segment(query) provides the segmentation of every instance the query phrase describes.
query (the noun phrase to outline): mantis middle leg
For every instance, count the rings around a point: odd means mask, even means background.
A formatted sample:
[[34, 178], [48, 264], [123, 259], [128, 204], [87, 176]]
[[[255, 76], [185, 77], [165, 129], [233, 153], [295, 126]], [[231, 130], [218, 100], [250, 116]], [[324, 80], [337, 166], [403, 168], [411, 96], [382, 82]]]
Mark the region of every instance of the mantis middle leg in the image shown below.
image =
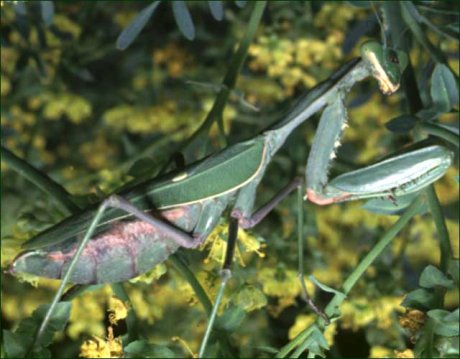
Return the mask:
[[[270, 200], [249, 216], [244, 215], [245, 211], [249, 207], [253, 205], [254, 192], [257, 184], [252, 184], [246, 188], [246, 192], [240, 193], [235, 208], [231, 213], [230, 217], [226, 252], [224, 261], [221, 272], [221, 283], [214, 304], [213, 309], [199, 352], [199, 357], [203, 356], [212, 330], [226, 285], [231, 276], [231, 267], [233, 260], [236, 245], [238, 230], [239, 227], [246, 229], [252, 228], [256, 225], [264, 218], [285, 198], [296, 189], [300, 190], [302, 183], [302, 179], [296, 177]], [[325, 314], [316, 306], [308, 294], [304, 280], [303, 271], [303, 266], [300, 265], [303, 261], [300, 257], [303, 253], [299, 253], [299, 276], [302, 292], [302, 297], [310, 307], [328, 323], [329, 321]], [[303, 240], [303, 236], [299, 236], [299, 240]], [[238, 204], [243, 204], [243, 207], [238, 207]]]

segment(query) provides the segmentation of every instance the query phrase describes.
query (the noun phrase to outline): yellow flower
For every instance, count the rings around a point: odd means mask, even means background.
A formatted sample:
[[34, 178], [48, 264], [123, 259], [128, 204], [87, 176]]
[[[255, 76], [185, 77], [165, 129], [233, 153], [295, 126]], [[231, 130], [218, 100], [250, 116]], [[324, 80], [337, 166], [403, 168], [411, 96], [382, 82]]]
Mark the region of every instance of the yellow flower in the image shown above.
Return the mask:
[[81, 345], [80, 350], [80, 357], [87, 358], [119, 358], [123, 357], [123, 350], [121, 337], [114, 338], [113, 333], [113, 329], [109, 325], [108, 330], [108, 335], [107, 340], [105, 340], [96, 336], [89, 340], [87, 340]]
[[237, 305], [241, 307], [247, 312], [259, 309], [267, 305], [267, 299], [263, 293], [256, 287], [251, 285], [247, 285], [234, 296], [233, 302]]
[[396, 351], [395, 349], [394, 353], [397, 359], [398, 358], [415, 358], [415, 356], [412, 350], [410, 349], [406, 349], [403, 351]]
[[414, 309], [407, 309], [405, 313], [399, 318], [399, 322], [400, 326], [406, 329], [413, 335], [419, 331], [424, 325], [426, 318], [426, 316], [424, 312]]
[[369, 358], [391, 358], [395, 355], [393, 355], [393, 351], [385, 347], [381, 346], [372, 346], [370, 350]]
[[[228, 224], [219, 224], [213, 231], [202, 246], [201, 248], [210, 247], [209, 253], [204, 263], [209, 263], [211, 260], [219, 264], [223, 264], [225, 255], [228, 235]], [[265, 255], [261, 250], [263, 246], [255, 237], [249, 234], [240, 227], [238, 230], [238, 241], [243, 245], [244, 253], [251, 253], [255, 252], [260, 257], [264, 257]], [[240, 249], [240, 246], [236, 246], [234, 259], [239, 261], [241, 266], [244, 266], [243, 256]]]
[[164, 263], [160, 263], [147, 272], [141, 275], [131, 279], [130, 280], [131, 283], [144, 282], [142, 283], [150, 284], [154, 281], [158, 280], [162, 275], [166, 273], [167, 269]]
[[112, 296], [109, 300], [108, 307], [107, 311], [110, 313], [109, 316], [109, 320], [112, 325], [117, 325], [118, 321], [126, 318], [127, 317], [129, 308], [127, 304], [122, 301], [118, 298], [114, 296]]

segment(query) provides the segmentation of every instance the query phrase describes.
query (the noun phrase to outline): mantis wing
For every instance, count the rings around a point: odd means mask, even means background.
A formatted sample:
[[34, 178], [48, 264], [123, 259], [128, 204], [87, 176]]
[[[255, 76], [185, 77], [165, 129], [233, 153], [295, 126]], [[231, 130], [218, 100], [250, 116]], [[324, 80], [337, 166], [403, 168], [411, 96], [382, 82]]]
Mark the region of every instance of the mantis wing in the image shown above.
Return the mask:
[[[163, 209], [199, 202], [234, 191], [248, 183], [258, 172], [262, 163], [265, 150], [264, 138], [260, 136], [255, 139], [236, 144], [192, 165], [182, 172], [169, 174], [159, 179], [155, 179], [142, 183], [131, 189], [121, 192], [119, 195], [128, 199], [142, 210]], [[100, 203], [98, 203], [68, 218], [34, 237], [22, 246], [26, 249], [37, 249], [61, 243], [74, 237], [84, 232], [95, 215]], [[101, 233], [109, 228], [111, 222], [128, 217], [127, 213], [119, 209], [110, 208], [106, 210], [100, 224], [96, 229], [95, 234]]]

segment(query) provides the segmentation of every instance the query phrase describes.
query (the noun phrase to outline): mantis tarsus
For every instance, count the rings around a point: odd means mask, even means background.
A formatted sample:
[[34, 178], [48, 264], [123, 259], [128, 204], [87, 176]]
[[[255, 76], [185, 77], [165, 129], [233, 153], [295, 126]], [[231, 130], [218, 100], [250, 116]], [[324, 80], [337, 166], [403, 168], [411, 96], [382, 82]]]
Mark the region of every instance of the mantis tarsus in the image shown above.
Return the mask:
[[[67, 281], [83, 284], [107, 283], [123, 281], [139, 275], [165, 260], [181, 247], [195, 248], [206, 239], [227, 207], [231, 205], [228, 253], [223, 268], [223, 287], [229, 278], [231, 259], [238, 226], [249, 229], [261, 221], [280, 201], [301, 184], [299, 179], [294, 180], [257, 211], [253, 210], [257, 187], [273, 157], [293, 130], [314, 114], [324, 109], [308, 161], [306, 198], [319, 205], [370, 197], [392, 197], [417, 191], [441, 177], [452, 162], [452, 152], [443, 146], [433, 145], [413, 150], [362, 169], [344, 174], [328, 182], [327, 173], [340, 141], [341, 134], [346, 126], [346, 109], [343, 102], [345, 95], [355, 83], [371, 75], [376, 78], [383, 93], [391, 94], [398, 89], [402, 73], [407, 63], [407, 57], [404, 53], [387, 49], [375, 42], [368, 42], [361, 47], [362, 58], [351, 61], [302, 97], [283, 119], [254, 138], [230, 146], [179, 171], [147, 181], [133, 188], [125, 190], [68, 218], [25, 243], [26, 251], [18, 255], [10, 267], [12, 273], [25, 272], [51, 278], [63, 279], [61, 287], [55, 297], [57, 302]], [[215, 310], [208, 326], [208, 335], [215, 317]], [[214, 308], [218, 307], [220, 301], [216, 300]], [[45, 318], [41, 332], [47, 323]]]

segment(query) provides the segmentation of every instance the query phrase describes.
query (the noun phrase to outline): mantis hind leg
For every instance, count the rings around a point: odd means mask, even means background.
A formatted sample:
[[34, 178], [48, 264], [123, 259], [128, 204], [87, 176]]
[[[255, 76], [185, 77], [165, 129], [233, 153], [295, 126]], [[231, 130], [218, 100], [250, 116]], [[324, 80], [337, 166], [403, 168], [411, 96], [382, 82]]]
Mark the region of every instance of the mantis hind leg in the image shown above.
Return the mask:
[[60, 285], [46, 314], [43, 321], [36, 333], [33, 341], [29, 350], [30, 353], [34, 348], [36, 343], [40, 343], [42, 337], [45, 332], [54, 311], [75, 268], [87, 244], [92, 237], [97, 226], [103, 217], [103, 215], [107, 208], [112, 207], [119, 208], [156, 227], [158, 231], [162, 231], [163, 233], [167, 234], [170, 239], [182, 247], [192, 248], [199, 244], [200, 239], [194, 238], [183, 231], [166, 222], [147, 214], [140, 210], [128, 201], [116, 195], [112, 195], [101, 203], [91, 223], [82, 240], [78, 246], [74, 255], [62, 278]]

